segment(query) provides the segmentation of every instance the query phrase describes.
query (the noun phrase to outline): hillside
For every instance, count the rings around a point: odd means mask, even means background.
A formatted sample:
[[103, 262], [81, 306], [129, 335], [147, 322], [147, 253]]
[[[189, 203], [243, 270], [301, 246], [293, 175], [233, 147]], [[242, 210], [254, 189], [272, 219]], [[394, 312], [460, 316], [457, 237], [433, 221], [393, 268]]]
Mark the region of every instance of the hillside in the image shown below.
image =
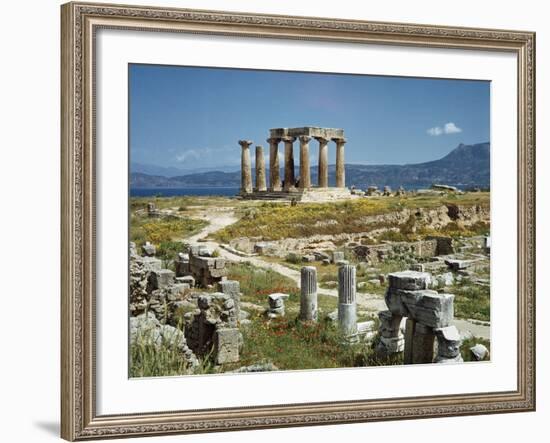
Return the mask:
[[[429, 186], [433, 183], [443, 183], [464, 188], [476, 186], [481, 187], [490, 187], [490, 143], [481, 143], [471, 145], [461, 144], [444, 157], [437, 160], [422, 163], [402, 165], [368, 165], [346, 164], [346, 181], [348, 186], [354, 185], [361, 188], [373, 185], [381, 187], [387, 185], [394, 187], [403, 186], [407, 188], [420, 188]], [[131, 187], [138, 188], [151, 188], [202, 187], [231, 186], [239, 187], [240, 183], [240, 170], [231, 172], [217, 171], [200, 172], [172, 177], [135, 172], [131, 172], [130, 183]], [[335, 178], [335, 165], [329, 165], [329, 184], [334, 186]], [[312, 183], [317, 183], [317, 166], [311, 167]], [[296, 168], [296, 175], [300, 174]]]

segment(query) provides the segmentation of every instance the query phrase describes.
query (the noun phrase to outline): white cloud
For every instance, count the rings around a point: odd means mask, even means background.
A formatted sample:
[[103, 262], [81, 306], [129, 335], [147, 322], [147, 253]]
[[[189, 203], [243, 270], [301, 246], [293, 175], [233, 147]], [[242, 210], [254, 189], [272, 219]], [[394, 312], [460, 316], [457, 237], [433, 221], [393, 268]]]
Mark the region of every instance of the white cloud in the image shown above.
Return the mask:
[[206, 160], [214, 158], [218, 159], [219, 158], [224, 156], [220, 154], [228, 153], [229, 148], [225, 146], [220, 148], [215, 148], [205, 147], [197, 149], [187, 149], [181, 152], [175, 156], [175, 160], [179, 163], [183, 163], [192, 160]]
[[189, 149], [181, 153], [176, 156], [176, 161], [182, 163], [191, 159], [196, 159], [200, 158], [200, 154], [199, 151], [193, 149]]
[[451, 122], [445, 124], [444, 129], [445, 134], [451, 134], [458, 133], [462, 132], [462, 129], [456, 126], [455, 123]]
[[434, 127], [428, 129], [427, 132], [430, 136], [439, 136], [445, 134], [453, 134], [462, 132], [462, 129], [457, 126], [456, 125], [456, 124], [452, 122], [448, 122], [442, 127], [438, 126]]
[[442, 134], [443, 132], [443, 130], [439, 127], [434, 127], [427, 130], [427, 133], [432, 136], [438, 136]]

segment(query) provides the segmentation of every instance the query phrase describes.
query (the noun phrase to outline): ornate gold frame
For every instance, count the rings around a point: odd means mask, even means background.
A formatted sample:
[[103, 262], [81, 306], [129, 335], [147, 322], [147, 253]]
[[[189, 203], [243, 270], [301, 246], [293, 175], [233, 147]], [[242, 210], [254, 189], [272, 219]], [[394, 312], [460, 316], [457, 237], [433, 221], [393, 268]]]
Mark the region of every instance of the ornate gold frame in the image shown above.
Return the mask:
[[[212, 11], [81, 3], [67, 3], [61, 7], [62, 37], [61, 41], [62, 109], [61, 119], [62, 161], [62, 238], [61, 421], [61, 436], [68, 440], [265, 428], [508, 412], [535, 410], [535, 34], [531, 32], [462, 28], [409, 24], [402, 24]], [[100, 416], [95, 412], [94, 327], [95, 266], [94, 77], [93, 60], [95, 31], [100, 28], [177, 32], [383, 44], [504, 51], [516, 53], [518, 62], [518, 369], [517, 390], [506, 392], [305, 404]]]

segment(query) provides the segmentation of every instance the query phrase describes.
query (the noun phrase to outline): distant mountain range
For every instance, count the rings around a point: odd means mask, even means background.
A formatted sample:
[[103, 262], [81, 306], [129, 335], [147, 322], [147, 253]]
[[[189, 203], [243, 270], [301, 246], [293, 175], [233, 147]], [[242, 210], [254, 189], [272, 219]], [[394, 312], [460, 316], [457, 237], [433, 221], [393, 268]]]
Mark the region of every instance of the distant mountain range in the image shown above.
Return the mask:
[[[429, 186], [434, 183], [452, 185], [460, 188], [477, 187], [490, 187], [490, 146], [489, 142], [470, 145], [461, 144], [444, 157], [437, 160], [422, 163], [401, 165], [370, 165], [346, 164], [346, 182], [348, 187], [354, 185], [362, 189], [374, 184], [379, 187], [387, 185], [395, 188], [401, 186], [408, 188], [420, 188]], [[130, 187], [138, 188], [216, 187], [223, 186], [228, 187], [240, 185], [240, 170], [222, 170], [198, 172], [196, 168], [192, 173], [172, 176], [165, 172], [159, 174], [145, 173], [132, 167], [130, 178]], [[335, 165], [329, 165], [329, 183], [332, 187], [335, 182]], [[317, 183], [317, 165], [311, 168], [312, 183]], [[296, 167], [297, 177], [299, 173]]]
[[[135, 162], [131, 162], [130, 168], [131, 173], [139, 173], [149, 175], [168, 177], [174, 177], [201, 172], [210, 171], [214, 168], [186, 168], [166, 167]], [[225, 172], [235, 171], [236, 165], [215, 168]]]

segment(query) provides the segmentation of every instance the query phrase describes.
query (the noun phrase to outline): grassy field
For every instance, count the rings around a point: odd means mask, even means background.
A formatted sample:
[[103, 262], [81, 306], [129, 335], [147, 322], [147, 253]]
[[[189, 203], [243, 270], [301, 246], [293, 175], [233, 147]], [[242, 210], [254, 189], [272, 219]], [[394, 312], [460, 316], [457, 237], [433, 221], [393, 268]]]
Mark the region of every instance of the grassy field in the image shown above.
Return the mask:
[[228, 278], [240, 281], [242, 295], [240, 301], [252, 303], [259, 306], [267, 307], [267, 295], [276, 292], [288, 293], [290, 297], [285, 301], [286, 316], [267, 322], [261, 311], [250, 311], [252, 323], [243, 329], [244, 346], [238, 366], [252, 365], [262, 361], [269, 361], [279, 368], [289, 370], [365, 366], [388, 364], [399, 364], [398, 360], [382, 360], [376, 357], [373, 347], [367, 347], [363, 344], [353, 345], [342, 345], [343, 339], [334, 325], [324, 320], [327, 314], [337, 309], [337, 297], [318, 294], [319, 323], [303, 323], [298, 321], [300, 292], [294, 281], [276, 272], [257, 268], [246, 262], [230, 266]]
[[[289, 298], [285, 302], [285, 309], [288, 315], [297, 315], [299, 311], [300, 301], [300, 291], [295, 282], [291, 279], [272, 270], [261, 269], [253, 266], [248, 263], [234, 263], [229, 268], [228, 280], [239, 280], [242, 295], [241, 301], [252, 303], [261, 306], [267, 307], [267, 295], [278, 292], [289, 294]], [[337, 309], [337, 298], [326, 295], [318, 294], [318, 302], [319, 316], [321, 317]]]
[[459, 318], [480, 320], [485, 321], [490, 321], [490, 287], [473, 284], [466, 279], [465, 279], [459, 283], [461, 284], [455, 284], [449, 291], [450, 293], [455, 294], [454, 307], [455, 313], [455, 317]]
[[160, 218], [151, 218], [132, 215], [130, 222], [130, 241], [135, 242], [138, 250], [147, 240], [157, 247], [156, 257], [166, 260], [173, 259], [177, 253], [182, 251], [181, 239], [187, 237], [196, 233], [209, 223], [203, 220], [186, 217], [167, 216]]
[[[260, 237], [266, 240], [303, 237], [319, 234], [334, 235], [342, 233], [365, 232], [365, 226], [361, 218], [397, 211], [407, 208], [432, 208], [447, 204], [454, 204], [468, 206], [478, 205], [484, 207], [488, 207], [490, 202], [489, 193], [471, 193], [459, 195], [395, 197], [384, 197], [352, 200], [336, 203], [313, 203], [288, 206], [275, 203], [265, 203], [251, 207], [243, 206], [240, 209], [242, 217], [238, 222], [216, 233], [215, 237], [222, 242], [227, 242], [233, 238], [245, 236], [250, 237]], [[455, 224], [451, 224], [450, 232], [458, 231], [462, 234], [469, 235], [468, 231]], [[390, 240], [405, 240], [414, 237], [403, 231], [400, 239], [387, 239]], [[476, 232], [481, 229], [487, 229], [487, 226], [477, 226]], [[430, 235], [426, 232], [419, 235]]]
[[263, 361], [270, 361], [281, 370], [315, 369], [391, 365], [402, 364], [402, 358], [381, 358], [376, 355], [375, 348], [376, 342], [367, 345], [363, 343], [353, 344], [344, 344], [344, 340], [335, 326], [329, 322], [323, 321], [316, 323], [303, 323], [293, 318], [281, 318], [266, 322], [257, 316], [244, 331], [244, 347], [239, 365], [248, 365]]
[[158, 209], [174, 209], [183, 212], [191, 210], [195, 207], [229, 206], [239, 206], [245, 203], [235, 198], [210, 196], [184, 196], [164, 197], [160, 195], [159, 196], [147, 197], [130, 197], [130, 211], [135, 211], [141, 209], [145, 210], [148, 202], [153, 202]]

